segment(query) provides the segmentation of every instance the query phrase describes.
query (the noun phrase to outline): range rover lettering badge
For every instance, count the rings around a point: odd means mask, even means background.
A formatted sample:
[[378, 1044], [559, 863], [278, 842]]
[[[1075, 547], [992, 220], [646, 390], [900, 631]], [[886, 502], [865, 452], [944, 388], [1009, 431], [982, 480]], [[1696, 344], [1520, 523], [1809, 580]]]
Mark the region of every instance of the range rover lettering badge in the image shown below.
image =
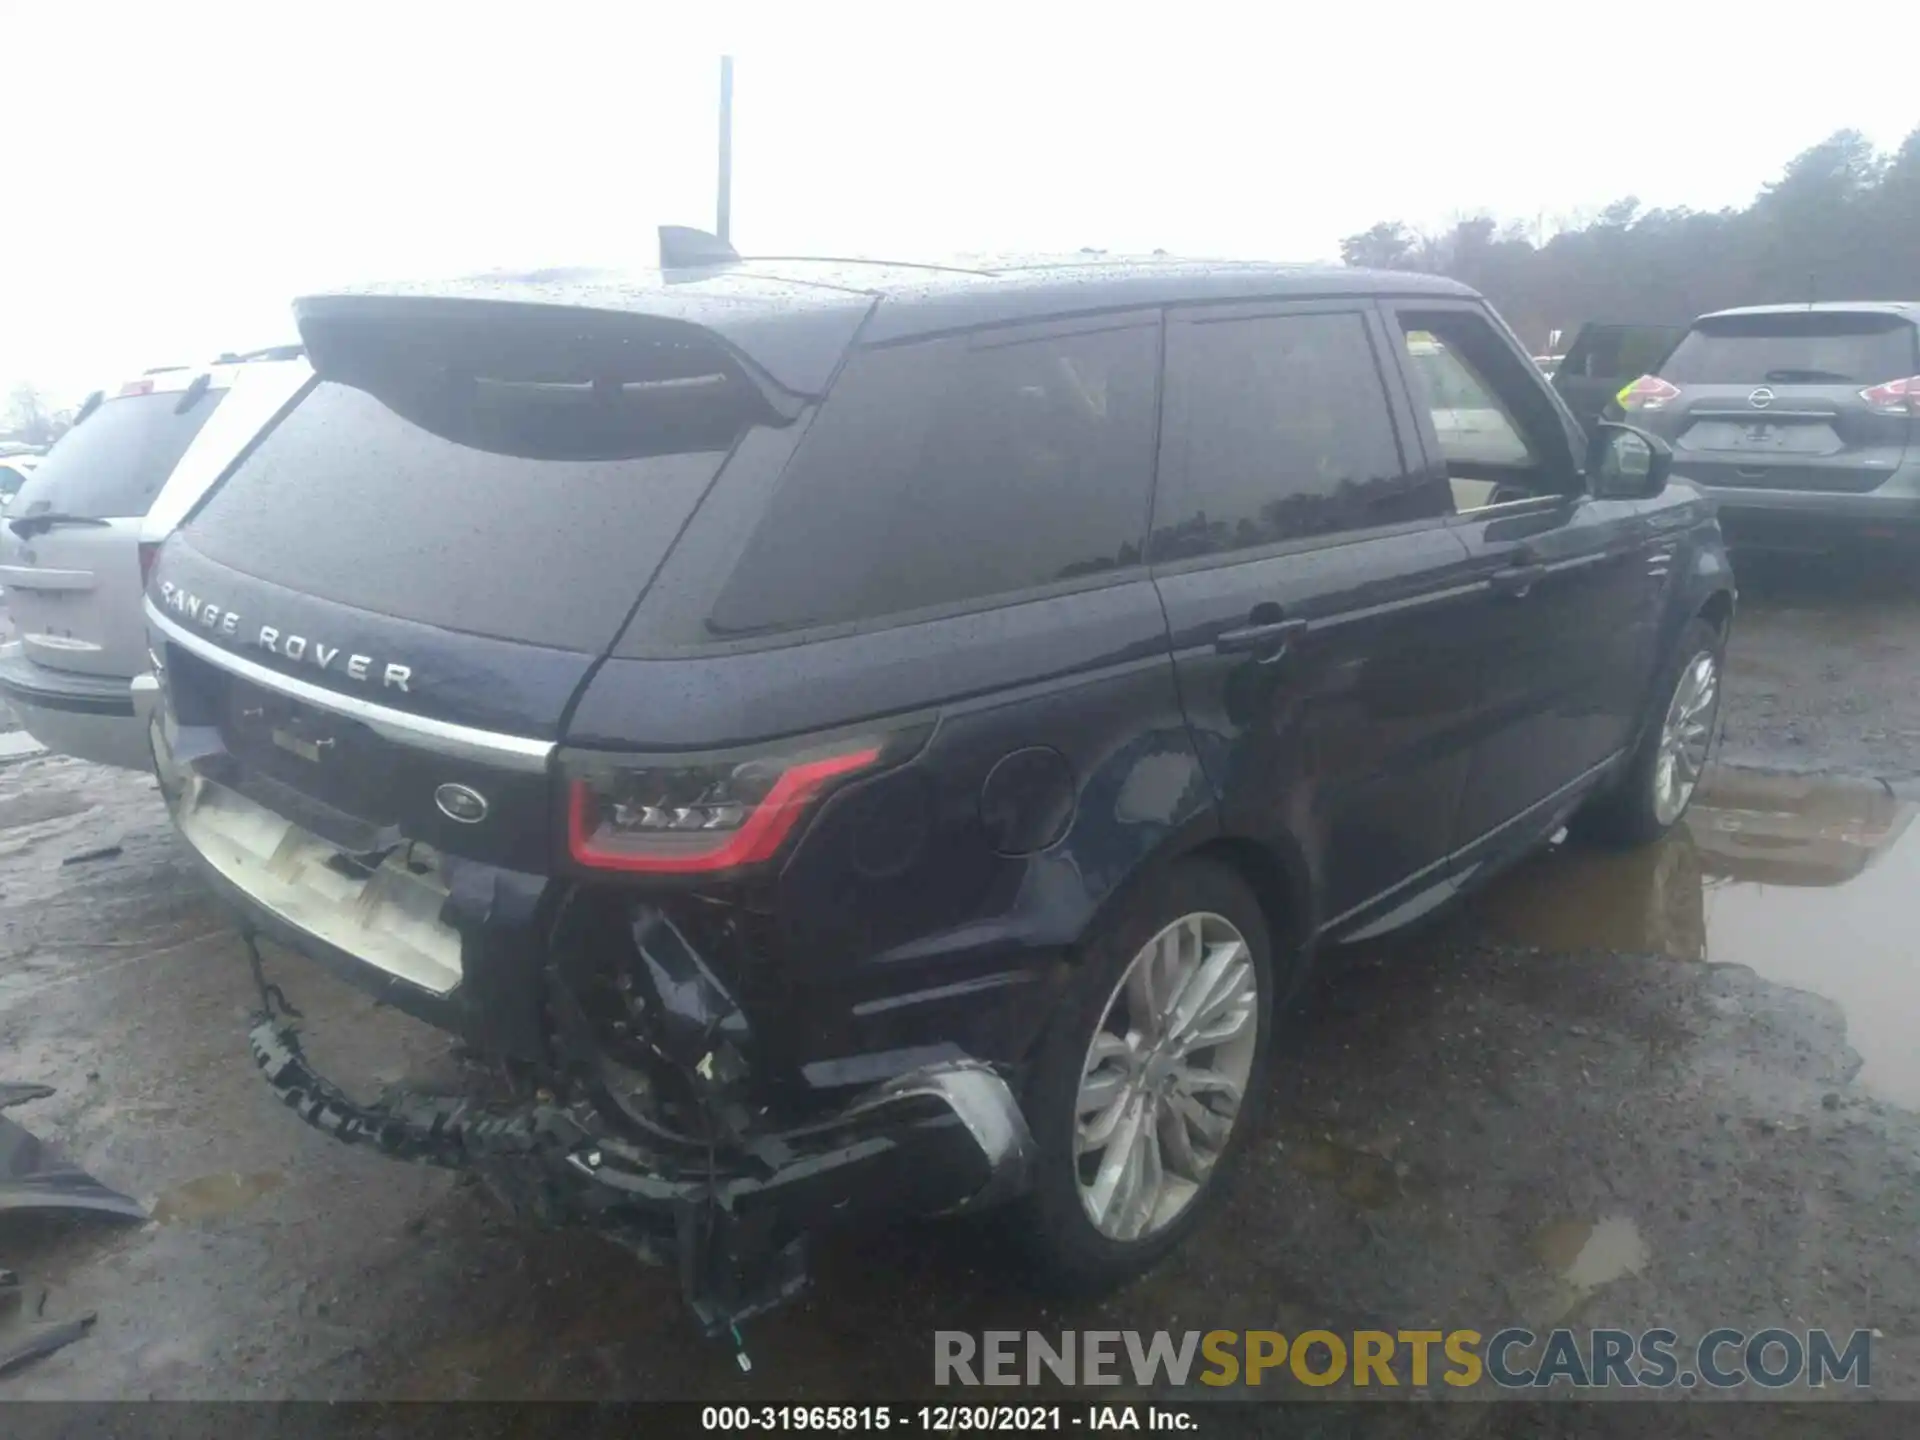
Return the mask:
[[160, 586], [162, 606], [218, 635], [249, 644], [285, 659], [363, 684], [410, 693], [413, 666], [348, 651], [326, 641], [266, 625], [243, 628], [240, 613], [186, 591], [169, 581], [163, 581]]
[[448, 783], [440, 785], [435, 793], [436, 806], [450, 819], [463, 824], [477, 824], [486, 817], [489, 807], [487, 800], [472, 788], [456, 783]]

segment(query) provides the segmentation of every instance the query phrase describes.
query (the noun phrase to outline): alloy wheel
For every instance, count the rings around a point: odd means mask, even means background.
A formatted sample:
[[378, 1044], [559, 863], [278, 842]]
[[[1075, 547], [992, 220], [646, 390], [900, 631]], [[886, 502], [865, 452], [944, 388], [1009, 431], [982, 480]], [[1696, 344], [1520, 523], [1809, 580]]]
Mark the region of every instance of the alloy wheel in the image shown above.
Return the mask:
[[1663, 827], [1675, 823], [1690, 802], [1706, 764], [1718, 698], [1718, 664], [1712, 653], [1698, 653], [1682, 672], [1663, 721], [1653, 776], [1655, 817]]
[[1086, 1053], [1077, 1100], [1074, 1154], [1081, 1203], [1096, 1228], [1111, 1240], [1140, 1241], [1168, 1227], [1200, 1195], [1229, 1142], [1243, 1103], [1259, 1041], [1259, 978], [1242, 932], [1219, 914], [1197, 913], [1182, 917], [1155, 935], [1131, 960], [1109, 1000]]

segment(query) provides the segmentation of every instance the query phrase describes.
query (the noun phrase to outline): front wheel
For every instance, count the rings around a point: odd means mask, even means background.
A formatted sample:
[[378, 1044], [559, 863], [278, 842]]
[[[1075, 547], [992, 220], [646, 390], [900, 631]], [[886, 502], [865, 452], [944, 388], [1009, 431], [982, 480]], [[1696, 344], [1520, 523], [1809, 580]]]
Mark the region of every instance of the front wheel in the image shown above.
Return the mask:
[[1037, 1059], [1027, 1104], [1038, 1151], [1036, 1186], [1017, 1219], [1021, 1240], [1047, 1276], [1076, 1289], [1108, 1287], [1144, 1270], [1186, 1236], [1218, 1193], [1223, 1174], [1255, 1124], [1265, 1086], [1273, 987], [1269, 937], [1262, 909], [1237, 874], [1214, 863], [1188, 861], [1149, 881], [1115, 913], [1083, 950], [1081, 972]]
[[1605, 843], [1627, 846], [1648, 843], [1666, 834], [1683, 818], [1695, 795], [1718, 732], [1724, 639], [1706, 622], [1697, 619], [1689, 623], [1663, 673], [1640, 740], [1618, 784], [1589, 804], [1579, 817], [1578, 830]]

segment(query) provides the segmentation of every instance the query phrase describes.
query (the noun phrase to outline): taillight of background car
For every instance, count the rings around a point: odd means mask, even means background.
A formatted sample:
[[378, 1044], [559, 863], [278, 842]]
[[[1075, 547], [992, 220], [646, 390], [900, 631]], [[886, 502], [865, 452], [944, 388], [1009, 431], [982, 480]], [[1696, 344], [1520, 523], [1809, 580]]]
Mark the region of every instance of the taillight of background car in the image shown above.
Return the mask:
[[1682, 393], [1678, 387], [1656, 376], [1643, 375], [1620, 390], [1615, 400], [1624, 411], [1631, 412], [1661, 409]]
[[1873, 409], [1883, 414], [1920, 416], [1920, 375], [1887, 382], [1861, 390], [1858, 395]]
[[902, 755], [907, 736], [868, 737], [788, 752], [776, 750], [720, 760], [680, 763], [669, 758], [617, 762], [588, 758], [568, 763], [566, 832], [569, 855], [575, 863], [595, 869], [654, 874], [708, 874], [758, 864], [774, 857], [802, 819], [835, 787]]

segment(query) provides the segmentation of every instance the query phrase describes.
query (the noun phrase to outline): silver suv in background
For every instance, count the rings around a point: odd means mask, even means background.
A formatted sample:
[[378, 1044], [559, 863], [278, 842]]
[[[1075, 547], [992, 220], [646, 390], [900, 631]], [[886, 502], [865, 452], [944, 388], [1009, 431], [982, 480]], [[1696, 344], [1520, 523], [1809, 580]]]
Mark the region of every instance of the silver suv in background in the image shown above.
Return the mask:
[[1716, 499], [1728, 543], [1752, 550], [1822, 551], [1874, 541], [1920, 541], [1920, 302], [1838, 302], [1741, 308], [1701, 316], [1656, 370], [1631, 383], [1618, 397], [1629, 422], [1659, 435], [1675, 448], [1677, 468]]
[[0, 521], [0, 580], [17, 639], [0, 649], [0, 694], [28, 732], [52, 750], [107, 764], [144, 769], [152, 764], [145, 729], [135, 717], [131, 681], [148, 668], [141, 605], [145, 573], [156, 548], [247, 444], [295, 396], [310, 372], [297, 346], [225, 357], [210, 366], [153, 371], [83, 405], [77, 422], [30, 474]]
[[7, 507], [32, 471], [38, 466], [42, 457], [38, 453], [23, 452], [0, 455], [0, 514], [4, 514]]

